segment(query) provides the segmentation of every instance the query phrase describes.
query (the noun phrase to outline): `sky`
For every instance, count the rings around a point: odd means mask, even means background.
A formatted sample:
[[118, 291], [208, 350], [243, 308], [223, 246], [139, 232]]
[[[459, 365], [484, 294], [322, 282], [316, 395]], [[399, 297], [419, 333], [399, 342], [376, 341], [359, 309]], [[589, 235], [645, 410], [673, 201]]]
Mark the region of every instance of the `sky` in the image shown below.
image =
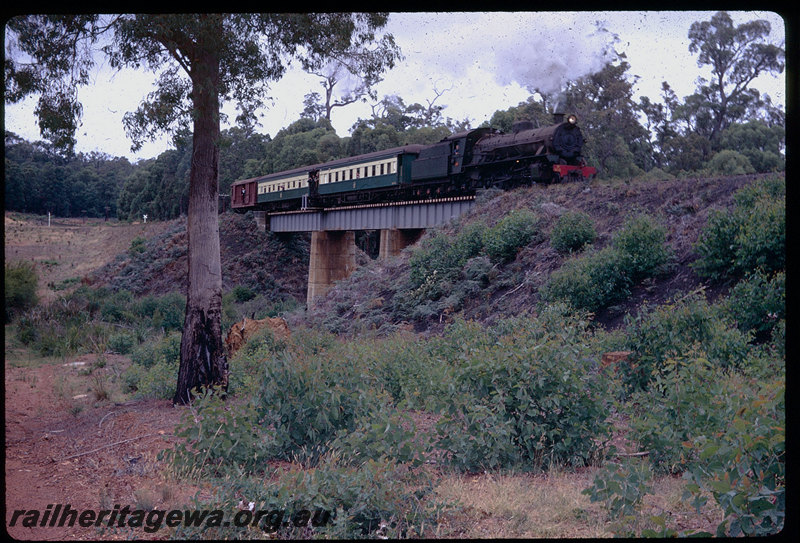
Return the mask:
[[[615, 50], [626, 55], [629, 76], [639, 76], [634, 85], [635, 97], [646, 96], [659, 103], [662, 81], [667, 81], [680, 99], [694, 92], [698, 76], [709, 77], [710, 69], [697, 66], [697, 55], [689, 52], [688, 30], [693, 22], [710, 20], [714, 11], [586, 12], [392, 13], [385, 30], [393, 35], [404, 57], [376, 88], [379, 98], [397, 93], [407, 105], [417, 102], [424, 105], [441, 93], [435, 104], [446, 106], [442, 115], [458, 120], [468, 119], [474, 128], [490, 118], [495, 111], [507, 109], [526, 100], [534, 89], [557, 92], [564, 82], [599, 70], [608, 58], [602, 55], [616, 34]], [[98, 151], [113, 156], [125, 156], [131, 161], [154, 157], [172, 146], [169, 136], [145, 145], [135, 154], [121, 124], [124, 113], [135, 110], [140, 100], [153, 90], [154, 73], [143, 71], [113, 72], [106, 63], [100, 65], [91, 85], [82, 89], [78, 97], [83, 104], [82, 124], [78, 130], [76, 152]], [[274, 101], [259, 116], [259, 131], [271, 135], [300, 118], [305, 93], [322, 90], [317, 77], [293, 70], [271, 86]], [[21, 103], [5, 106], [5, 128], [30, 141], [41, 139], [33, 112], [37, 98], [31, 97]], [[779, 14], [765, 11], [728, 11], [736, 25], [756, 19], [767, 19], [772, 27], [769, 41], [785, 48], [785, 26]], [[333, 109], [331, 121], [339, 137], [348, 136], [353, 123], [372, 114], [368, 103]], [[751, 85], [770, 96], [774, 104], [785, 106], [785, 72], [779, 76], [761, 76]], [[222, 108], [232, 122], [236, 118], [236, 109], [230, 103]]]

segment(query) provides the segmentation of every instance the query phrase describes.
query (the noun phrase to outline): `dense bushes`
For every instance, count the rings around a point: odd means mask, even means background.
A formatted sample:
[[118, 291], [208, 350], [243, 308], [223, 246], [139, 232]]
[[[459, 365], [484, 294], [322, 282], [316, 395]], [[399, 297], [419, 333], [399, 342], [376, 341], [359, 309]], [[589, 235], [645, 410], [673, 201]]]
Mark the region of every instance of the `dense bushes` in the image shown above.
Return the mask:
[[486, 254], [494, 262], [504, 262], [514, 258], [518, 250], [532, 242], [540, 239], [540, 234], [538, 228], [538, 217], [531, 211], [527, 209], [519, 209], [511, 212], [505, 216], [492, 227], [486, 230], [483, 237], [483, 243]]
[[665, 242], [665, 229], [648, 216], [642, 215], [629, 219], [613, 238], [611, 246], [589, 254], [568, 259], [560, 268], [551, 274], [550, 278], [540, 291], [542, 298], [547, 301], [563, 300], [575, 308], [594, 312], [627, 298], [630, 286], [643, 279], [657, 274], [668, 263], [671, 253]]
[[[253, 366], [254, 360], [261, 360], [261, 381], [254, 412], [263, 436], [253, 454], [300, 460], [314, 465], [334, 450], [345, 463], [384, 458], [411, 465], [419, 464], [431, 445], [447, 451], [447, 462], [463, 470], [498, 468], [546, 469], [550, 464], [583, 466], [600, 455], [600, 440], [607, 432], [608, 400], [602, 374], [595, 370], [599, 347], [592, 338], [585, 315], [571, 315], [564, 305], [545, 308], [539, 317], [504, 320], [489, 328], [460, 320], [448, 327], [444, 336], [424, 341], [400, 334], [389, 338], [356, 340], [343, 343], [326, 334], [299, 330], [285, 346], [269, 347], [265, 344], [250, 351], [243, 350], [230, 362], [233, 369]], [[435, 436], [415, 433], [414, 421], [397, 413], [397, 409], [412, 407], [444, 413]], [[195, 432], [193, 447], [205, 450], [200, 435]], [[197, 458], [216, 453], [202, 451]]]
[[167, 336], [151, 339], [134, 348], [131, 354], [131, 364], [123, 375], [128, 391], [133, 392], [135, 397], [149, 399], [170, 399], [174, 394], [180, 360], [180, 351], [181, 333], [173, 332]]
[[20, 342], [44, 356], [66, 356], [74, 354], [93, 352], [100, 354], [109, 351], [123, 354], [132, 353], [136, 356], [136, 349], [148, 336], [181, 331], [186, 298], [176, 292], [159, 297], [149, 296], [136, 300], [130, 292], [82, 286], [69, 295], [44, 306], [34, 308], [20, 315], [15, 325], [16, 337]]
[[742, 367], [750, 352], [748, 344], [750, 336], [740, 331], [730, 322], [721, 308], [710, 305], [699, 293], [658, 306], [645, 305], [636, 314], [625, 316], [625, 344], [621, 347], [634, 353], [624, 364], [622, 378], [626, 391], [646, 388], [649, 382], [662, 371], [667, 359], [682, 355], [695, 345], [700, 345], [713, 363], [720, 367]]
[[601, 375], [592, 370], [594, 354], [589, 346], [590, 335], [583, 317], [570, 315], [563, 305], [546, 308], [538, 319], [515, 319], [499, 323], [494, 329], [488, 331], [473, 327], [467, 329], [472, 337], [451, 336], [450, 340], [457, 346], [454, 375], [450, 389], [450, 403], [438, 427], [438, 446], [449, 452], [449, 462], [459, 468], [472, 471], [500, 468], [546, 469], [553, 465], [584, 466], [599, 455], [599, 439], [609, 431], [606, 421], [608, 407]]
[[34, 266], [27, 262], [19, 262], [15, 264], [6, 264], [4, 269], [5, 307], [5, 322], [9, 322], [15, 314], [26, 310], [36, 305], [38, 301], [36, 291], [38, 283], [38, 277]]
[[782, 270], [785, 266], [786, 241], [785, 218], [785, 178], [768, 178], [741, 189], [736, 193], [734, 209], [730, 211], [715, 211], [710, 214], [707, 225], [695, 245], [699, 258], [693, 265], [698, 274], [716, 280], [740, 276], [759, 268], [766, 273]]
[[770, 277], [758, 269], [737, 283], [731, 291], [727, 304], [727, 309], [739, 328], [744, 331], [751, 330], [762, 338], [768, 337], [779, 321], [785, 319], [786, 309], [785, 286], [785, 272], [776, 273]]
[[297, 455], [302, 458], [316, 459], [329, 448], [329, 443], [339, 430], [353, 431], [358, 420], [375, 411], [387, 400], [368, 374], [351, 360], [335, 357], [326, 352], [310, 357], [290, 351], [285, 351], [266, 362], [264, 378], [258, 406], [260, 413], [273, 428], [274, 454], [287, 458]]
[[260, 539], [272, 537], [287, 539], [419, 538], [425, 528], [436, 522], [438, 508], [425, 499], [431, 494], [432, 484], [422, 473], [409, 470], [384, 459], [367, 461], [356, 467], [341, 461], [341, 457], [331, 454], [324, 457], [314, 470], [288, 470], [266, 485], [261, 478], [228, 477], [220, 480], [207, 501], [196, 500], [193, 507], [197, 510], [221, 509], [228, 511], [242, 510], [239, 504], [252, 502], [259, 511], [280, 512], [280, 518], [265, 517], [259, 525], [249, 524], [237, 527], [234, 523], [215, 526], [205, 523], [199, 528], [181, 527], [174, 537], [181, 539]]
[[559, 269], [552, 273], [548, 281], [539, 292], [542, 298], [548, 301], [564, 300], [575, 308], [590, 311], [597, 311], [607, 306], [624, 299], [629, 295], [630, 278], [622, 266], [622, 259], [619, 251], [612, 247], [609, 247], [582, 257], [574, 257], [566, 261]]
[[452, 236], [440, 231], [432, 237], [425, 240], [414, 250], [409, 259], [409, 281], [400, 294], [396, 313], [404, 318], [423, 320], [439, 315], [460, 310], [466, 300], [475, 295], [488, 285], [491, 269], [514, 258], [519, 250], [527, 245], [541, 240], [539, 217], [528, 209], [522, 208], [511, 211], [491, 227], [480, 221], [468, 223], [456, 234]]
[[551, 246], [560, 253], [567, 254], [580, 251], [585, 245], [593, 243], [596, 238], [596, 233], [592, 219], [586, 214], [582, 212], [577, 212], [569, 211], [561, 215], [551, 230], [550, 239]]

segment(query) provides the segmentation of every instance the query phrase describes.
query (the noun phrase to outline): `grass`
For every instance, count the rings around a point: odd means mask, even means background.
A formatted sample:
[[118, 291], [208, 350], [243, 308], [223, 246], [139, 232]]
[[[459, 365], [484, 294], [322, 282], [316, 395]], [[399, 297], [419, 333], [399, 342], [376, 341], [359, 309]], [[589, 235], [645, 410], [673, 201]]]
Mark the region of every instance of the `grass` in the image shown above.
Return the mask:
[[131, 224], [114, 221], [86, 221], [82, 219], [55, 218], [47, 227], [47, 217], [5, 213], [5, 242], [6, 263], [20, 260], [32, 262], [36, 265], [39, 276], [39, 296], [42, 301], [53, 300], [80, 284], [80, 278], [110, 262], [119, 254], [125, 252], [134, 238], [138, 236], [150, 237], [166, 229], [170, 223], [157, 221], [145, 224]]
[[592, 472], [568, 473], [555, 469], [541, 475], [488, 473], [479, 475], [454, 474], [446, 475], [441, 479], [437, 488], [437, 494], [440, 499], [460, 505], [460, 513], [449, 518], [439, 530], [458, 530], [458, 538], [576, 538], [609, 537], [613, 535], [607, 530], [604, 512], [599, 504], [590, 503], [588, 497], [581, 494], [582, 490], [591, 484]]

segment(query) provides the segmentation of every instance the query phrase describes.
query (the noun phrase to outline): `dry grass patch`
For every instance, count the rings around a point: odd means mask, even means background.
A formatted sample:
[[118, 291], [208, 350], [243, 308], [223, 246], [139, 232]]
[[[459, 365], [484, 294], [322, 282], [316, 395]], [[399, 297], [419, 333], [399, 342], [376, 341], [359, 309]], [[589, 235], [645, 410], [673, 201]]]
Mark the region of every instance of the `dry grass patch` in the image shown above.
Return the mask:
[[[722, 510], [716, 503], [710, 493], [706, 492], [707, 502], [698, 515], [691, 504], [691, 500], [682, 498], [686, 482], [679, 476], [666, 476], [653, 479], [653, 492], [645, 496], [640, 511], [640, 516], [646, 519], [652, 516], [660, 516], [664, 518], [667, 526], [680, 532], [685, 531], [692, 532], [703, 531], [714, 534], [718, 525], [724, 520], [724, 515]], [[646, 527], [655, 528], [651, 524]]]
[[[448, 514], [435, 530], [434, 537], [482, 538], [603, 538], [615, 536], [615, 529], [620, 529], [613, 519], [609, 519], [601, 503], [593, 503], [581, 492], [590, 486], [597, 470], [593, 468], [574, 473], [553, 470], [546, 474], [483, 474], [477, 475], [449, 474], [442, 477], [436, 491], [438, 500], [456, 505], [456, 512]], [[660, 516], [665, 520], [666, 526], [679, 532], [715, 532], [717, 526], [723, 519], [723, 514], [710, 495], [708, 502], [698, 515], [688, 500], [683, 499], [685, 481], [679, 477], [667, 476], [653, 480], [653, 492], [644, 497], [633, 525], [624, 525], [639, 533], [646, 528], [657, 530], [658, 526], [649, 517]]]
[[578, 473], [569, 473], [552, 470], [542, 475], [516, 474], [505, 475], [493, 474], [472, 475], [454, 474], [444, 476], [437, 488], [437, 496], [443, 501], [456, 503], [460, 508], [460, 512], [445, 521], [439, 530], [441, 536], [453, 535], [444, 532], [459, 532], [458, 537], [477, 538], [574, 538], [609, 537], [614, 535], [606, 529], [605, 513], [600, 505], [590, 503], [588, 497], [581, 494], [582, 490], [590, 485], [593, 469]]

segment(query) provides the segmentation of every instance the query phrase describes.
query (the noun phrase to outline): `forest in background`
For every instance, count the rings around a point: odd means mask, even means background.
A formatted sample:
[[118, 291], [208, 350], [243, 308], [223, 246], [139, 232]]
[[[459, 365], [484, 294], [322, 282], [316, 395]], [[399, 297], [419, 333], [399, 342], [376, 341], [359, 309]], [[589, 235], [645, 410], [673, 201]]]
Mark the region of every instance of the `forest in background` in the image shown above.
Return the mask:
[[[566, 105], [566, 110], [577, 115], [586, 141], [584, 153], [588, 163], [598, 168], [600, 178], [662, 178], [776, 172], [785, 170], [785, 112], [751, 84], [758, 73], [782, 73], [784, 50], [763, 42], [764, 30], [756, 20], [729, 30], [738, 32], [734, 40], [722, 32], [690, 32], [690, 53], [699, 53], [698, 64], [711, 65], [712, 81], [699, 79], [695, 93], [680, 99], [666, 81], [658, 98], [633, 96], [636, 78], [621, 53], [599, 71], [568, 82], [563, 93], [553, 96], [534, 92], [525, 102], [497, 111], [485, 125], [507, 132], [516, 120], [529, 120], [541, 126], [552, 124], [551, 112], [558, 100]], [[150, 219], [168, 220], [187, 213], [192, 133], [181, 130], [173, 136], [173, 147], [154, 158], [131, 163], [127, 159], [99, 153], [65, 155], [46, 141], [28, 142], [8, 130], [5, 135], [5, 210], [70, 217], [115, 217], [121, 220], [139, 219], [146, 214]], [[371, 117], [355, 122], [348, 136], [339, 136], [330, 124], [330, 108], [348, 105], [335, 102], [334, 83], [328, 81], [331, 91], [324, 100], [316, 92], [305, 93], [302, 116], [273, 135], [258, 132], [252, 118], [242, 118], [236, 126], [223, 131], [220, 145], [219, 190], [224, 199], [233, 181], [412, 143], [433, 144], [454, 132], [472, 128], [467, 120], [456, 120], [444, 115], [446, 92], [434, 89], [426, 104], [407, 104], [399, 94], [373, 98]], [[718, 13], [712, 22], [726, 23], [725, 12]], [[761, 55], [742, 55], [746, 45]]]

